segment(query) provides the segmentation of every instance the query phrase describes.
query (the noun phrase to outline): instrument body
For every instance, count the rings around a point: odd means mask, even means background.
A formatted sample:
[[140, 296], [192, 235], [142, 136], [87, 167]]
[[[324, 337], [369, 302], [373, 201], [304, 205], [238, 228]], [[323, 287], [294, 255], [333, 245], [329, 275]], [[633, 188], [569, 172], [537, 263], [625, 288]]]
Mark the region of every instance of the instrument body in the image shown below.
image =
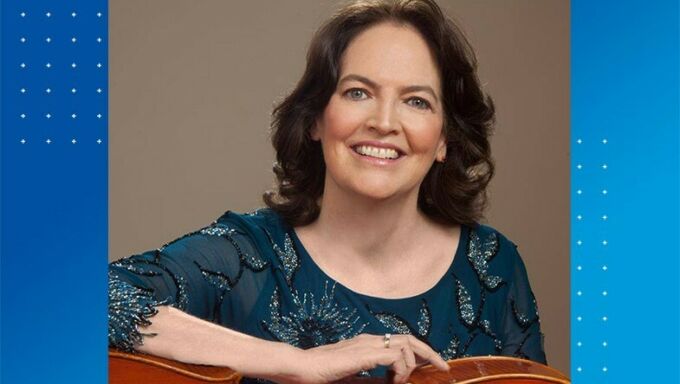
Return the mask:
[[[448, 362], [451, 368], [450, 372], [442, 372], [431, 366], [422, 367], [415, 370], [408, 381], [412, 384], [475, 384], [479, 383], [490, 384], [570, 384], [569, 379], [558, 371], [545, 365], [528, 360], [501, 356], [489, 356], [487, 357], [474, 357], [452, 360]], [[145, 354], [131, 354], [113, 350], [109, 350], [109, 384], [204, 384], [208, 383], [239, 384], [243, 376], [230, 368], [188, 364]], [[337, 382], [345, 384], [375, 384], [389, 382], [384, 378], [348, 378]]]

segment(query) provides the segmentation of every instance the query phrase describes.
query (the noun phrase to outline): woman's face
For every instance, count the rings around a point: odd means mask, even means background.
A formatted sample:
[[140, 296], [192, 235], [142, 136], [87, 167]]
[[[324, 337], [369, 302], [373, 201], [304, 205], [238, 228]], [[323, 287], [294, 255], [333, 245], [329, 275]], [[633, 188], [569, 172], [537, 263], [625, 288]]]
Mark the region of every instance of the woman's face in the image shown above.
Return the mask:
[[446, 155], [446, 143], [443, 131], [443, 115], [440, 79], [437, 66], [424, 38], [411, 26], [382, 23], [365, 30], [352, 40], [343, 55], [337, 87], [312, 133], [313, 139], [321, 141], [326, 167], [326, 187], [333, 186], [345, 192], [382, 200], [397, 196], [417, 195], [420, 184], [436, 159], [442, 160]]

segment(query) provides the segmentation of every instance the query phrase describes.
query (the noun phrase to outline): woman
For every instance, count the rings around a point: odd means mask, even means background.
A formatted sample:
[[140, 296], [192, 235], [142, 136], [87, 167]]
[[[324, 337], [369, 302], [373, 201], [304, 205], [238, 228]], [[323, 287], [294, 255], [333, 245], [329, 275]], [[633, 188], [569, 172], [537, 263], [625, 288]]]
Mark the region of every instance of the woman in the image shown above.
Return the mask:
[[492, 101], [482, 92], [476, 75], [474, 54], [462, 34], [430, 0], [359, 1], [343, 8], [317, 32], [310, 46], [306, 71], [294, 91], [274, 110], [273, 134], [278, 188], [263, 196], [268, 208], [244, 215], [228, 212], [209, 226], [146, 253], [120, 260], [110, 265], [109, 341], [114, 347], [151, 353], [185, 362], [228, 366], [248, 376], [282, 382], [325, 383], [351, 375], [385, 375], [385, 367], [395, 370], [395, 382], [404, 383], [417, 364], [428, 363], [447, 370], [444, 360], [470, 355], [507, 354], [545, 362], [536, 304], [515, 245], [491, 227], [477, 224], [485, 203], [485, 189], [493, 173], [488, 139], [494, 115]]

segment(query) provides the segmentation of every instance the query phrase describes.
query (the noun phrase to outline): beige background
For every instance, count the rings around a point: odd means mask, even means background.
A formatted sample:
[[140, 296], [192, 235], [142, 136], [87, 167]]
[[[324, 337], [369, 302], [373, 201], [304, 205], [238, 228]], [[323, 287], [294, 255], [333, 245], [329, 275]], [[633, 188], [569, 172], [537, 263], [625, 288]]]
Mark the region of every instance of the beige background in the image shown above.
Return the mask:
[[[247, 211], [262, 205], [260, 193], [271, 185], [273, 154], [267, 136], [272, 105], [291, 89], [303, 71], [306, 48], [313, 32], [339, 3], [335, 1], [301, 0], [292, 1], [158, 0], [116, 0], [110, 2], [110, 189], [109, 203], [111, 260], [160, 246], [164, 242], [210, 223], [226, 210]], [[461, 23], [477, 51], [480, 64], [480, 77], [497, 104], [498, 124], [492, 144], [498, 172], [491, 186], [491, 203], [487, 222], [517, 243], [525, 261], [540, 308], [548, 363], [565, 372], [569, 372], [569, 16], [569, 0], [440, 0], [441, 7]]]

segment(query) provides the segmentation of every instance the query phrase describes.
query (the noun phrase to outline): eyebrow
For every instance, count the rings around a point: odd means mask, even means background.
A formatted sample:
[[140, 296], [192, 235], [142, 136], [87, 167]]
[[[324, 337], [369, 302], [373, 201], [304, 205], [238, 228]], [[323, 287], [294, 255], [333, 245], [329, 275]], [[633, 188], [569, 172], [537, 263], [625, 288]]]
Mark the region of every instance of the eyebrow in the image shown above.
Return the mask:
[[[380, 87], [376, 82], [370, 79], [360, 75], [356, 74], [350, 74], [343, 77], [338, 83], [339, 84], [349, 81], [358, 81], [364, 83], [369, 86], [376, 89]], [[434, 99], [438, 102], [438, 98], [436, 94], [433, 89], [429, 86], [425, 85], [411, 85], [403, 88], [402, 87], [402, 91], [406, 93], [422, 91], [431, 94]]]

